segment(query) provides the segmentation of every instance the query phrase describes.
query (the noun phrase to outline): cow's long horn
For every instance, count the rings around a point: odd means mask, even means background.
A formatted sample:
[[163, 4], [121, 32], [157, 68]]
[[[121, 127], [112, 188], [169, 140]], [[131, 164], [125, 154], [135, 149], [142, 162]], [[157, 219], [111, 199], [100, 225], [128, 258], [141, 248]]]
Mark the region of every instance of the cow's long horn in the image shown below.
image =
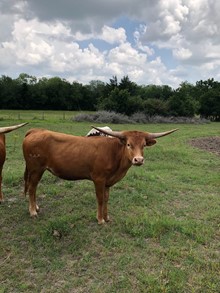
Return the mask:
[[90, 127], [94, 128], [100, 132], [101, 132], [107, 135], [119, 138], [119, 139], [123, 139], [124, 137], [124, 136], [121, 132], [117, 131], [114, 131], [106, 130], [93, 126]]
[[7, 133], [17, 129], [29, 123], [27, 122], [25, 123], [20, 124], [7, 127], [0, 127], [0, 133]]
[[154, 139], [168, 135], [178, 130], [179, 129], [174, 129], [169, 131], [158, 133], [148, 133], [147, 136], [149, 139]]

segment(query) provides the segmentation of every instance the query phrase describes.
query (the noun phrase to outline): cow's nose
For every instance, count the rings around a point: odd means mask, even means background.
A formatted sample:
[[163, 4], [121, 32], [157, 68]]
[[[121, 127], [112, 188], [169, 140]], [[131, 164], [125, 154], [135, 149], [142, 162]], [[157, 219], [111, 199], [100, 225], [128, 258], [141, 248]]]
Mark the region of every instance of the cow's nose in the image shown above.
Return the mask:
[[139, 166], [143, 164], [144, 162], [144, 158], [141, 156], [137, 157], [134, 157], [132, 161], [132, 164], [135, 165]]

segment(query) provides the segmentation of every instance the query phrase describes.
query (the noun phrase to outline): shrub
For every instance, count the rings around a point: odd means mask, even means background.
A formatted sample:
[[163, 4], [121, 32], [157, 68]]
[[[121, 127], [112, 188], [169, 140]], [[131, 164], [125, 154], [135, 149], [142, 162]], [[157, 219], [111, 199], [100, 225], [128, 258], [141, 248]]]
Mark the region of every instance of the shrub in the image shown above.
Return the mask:
[[158, 115], [153, 115], [155, 116], [149, 116], [148, 119], [148, 123], [179, 123], [190, 124], [194, 124], [209, 123], [210, 121], [206, 119], [202, 119], [198, 117], [184, 117], [178, 116], [180, 117], [172, 116], [166, 117]]
[[133, 115], [129, 116], [122, 114], [113, 112], [103, 111], [99, 111], [91, 114], [82, 113], [73, 117], [72, 118], [73, 121], [81, 122], [85, 121], [90, 122], [118, 124], [140, 123], [144, 124], [149, 123], [190, 123], [194, 124], [207, 123], [210, 121], [206, 119], [202, 119], [198, 117], [180, 117], [172, 116], [166, 117], [158, 115], [146, 115], [145, 113], [141, 112], [134, 113]]
[[136, 112], [138, 113], [134, 113], [131, 117], [131, 119], [137, 123], [142, 123], [142, 124], [150, 122], [149, 121], [150, 117], [145, 114], [142, 112]]
[[99, 111], [92, 114], [79, 114], [72, 118], [72, 120], [79, 122], [85, 121], [89, 122], [106, 123], [120, 124], [129, 123], [135, 123], [135, 121], [134, 121], [126, 115], [118, 113], [105, 111]]

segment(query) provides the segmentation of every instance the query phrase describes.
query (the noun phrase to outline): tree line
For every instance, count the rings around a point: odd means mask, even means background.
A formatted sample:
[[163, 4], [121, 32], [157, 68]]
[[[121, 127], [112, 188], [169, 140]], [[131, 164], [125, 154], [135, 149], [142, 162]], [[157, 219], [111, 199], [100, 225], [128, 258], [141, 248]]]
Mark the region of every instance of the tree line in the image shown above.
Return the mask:
[[192, 117], [196, 115], [215, 121], [220, 121], [220, 82], [216, 81], [212, 78], [204, 81], [200, 80], [194, 85], [186, 81], [180, 84], [178, 88], [174, 89], [167, 85], [138, 85], [130, 80], [128, 76], [124, 76], [119, 82], [115, 75], [107, 83], [97, 80], [92, 80], [89, 84], [85, 85], [78, 82], [70, 82], [64, 79], [57, 77], [48, 78], [44, 77], [40, 79], [22, 72], [16, 80], [8, 76], [2, 75], [0, 79], [0, 109], [18, 109], [35, 110], [86, 110], [90, 111], [103, 110], [118, 112], [129, 116], [135, 113], [140, 112], [150, 116], [156, 115], [167, 116], [179, 116]]

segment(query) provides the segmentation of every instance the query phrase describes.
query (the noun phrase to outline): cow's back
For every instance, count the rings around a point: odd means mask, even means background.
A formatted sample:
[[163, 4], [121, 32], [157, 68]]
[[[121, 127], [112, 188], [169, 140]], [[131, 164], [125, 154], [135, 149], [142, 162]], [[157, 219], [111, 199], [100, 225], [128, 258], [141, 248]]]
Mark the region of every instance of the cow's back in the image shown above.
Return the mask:
[[27, 133], [23, 143], [23, 147], [24, 157], [26, 161], [26, 166], [30, 169], [46, 169], [50, 171], [55, 175], [64, 179], [74, 180], [75, 179], [91, 179], [101, 174], [104, 176], [110, 176], [108, 174], [116, 171], [120, 163], [121, 157], [121, 144], [118, 139], [105, 137], [87, 137], [75, 136], [47, 130], [43, 129], [30, 129]]

